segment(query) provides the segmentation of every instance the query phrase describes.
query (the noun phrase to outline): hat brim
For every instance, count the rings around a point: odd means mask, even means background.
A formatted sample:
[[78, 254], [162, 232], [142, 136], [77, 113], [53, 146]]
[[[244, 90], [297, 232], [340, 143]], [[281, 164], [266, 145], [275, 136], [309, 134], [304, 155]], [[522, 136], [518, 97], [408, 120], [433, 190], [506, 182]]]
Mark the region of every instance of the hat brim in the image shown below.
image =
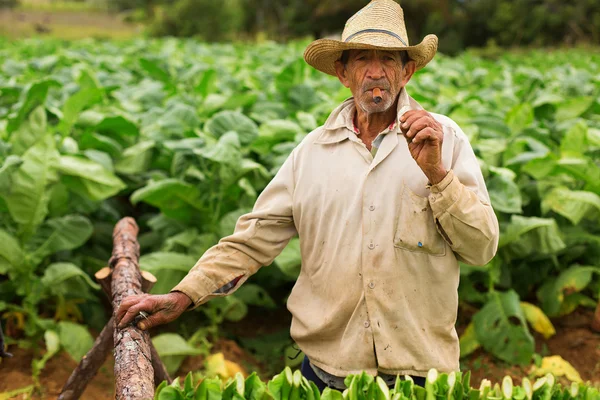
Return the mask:
[[336, 76], [335, 63], [341, 56], [344, 50], [361, 49], [392, 50], [390, 51], [406, 50], [411, 60], [415, 61], [417, 70], [422, 68], [431, 61], [437, 52], [438, 40], [437, 35], [428, 34], [418, 45], [397, 47], [393, 46], [383, 46], [365, 43], [355, 42], [345, 42], [329, 39], [319, 39], [308, 45], [304, 53], [304, 58], [307, 63], [316, 69], [330, 75]]

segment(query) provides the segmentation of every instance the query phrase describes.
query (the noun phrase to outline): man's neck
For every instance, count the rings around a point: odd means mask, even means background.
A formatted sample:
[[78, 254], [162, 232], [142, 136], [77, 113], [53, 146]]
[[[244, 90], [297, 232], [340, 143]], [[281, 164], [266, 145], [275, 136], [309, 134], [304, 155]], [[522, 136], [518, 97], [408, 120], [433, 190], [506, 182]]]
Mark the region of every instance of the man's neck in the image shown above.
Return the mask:
[[397, 98], [393, 105], [387, 110], [381, 113], [373, 113], [369, 114], [362, 109], [357, 103], [356, 106], [356, 112], [354, 118], [354, 124], [359, 130], [361, 139], [366, 140], [370, 143], [381, 132], [393, 123], [396, 119], [398, 99]]

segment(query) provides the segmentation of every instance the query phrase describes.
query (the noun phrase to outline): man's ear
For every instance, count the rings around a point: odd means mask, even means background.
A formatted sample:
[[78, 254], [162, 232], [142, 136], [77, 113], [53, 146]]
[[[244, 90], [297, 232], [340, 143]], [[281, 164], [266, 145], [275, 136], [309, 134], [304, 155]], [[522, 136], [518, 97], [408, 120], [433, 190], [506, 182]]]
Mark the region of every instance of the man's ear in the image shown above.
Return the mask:
[[416, 62], [412, 60], [409, 60], [404, 66], [402, 70], [402, 87], [406, 86], [415, 72], [416, 70]]
[[336, 74], [338, 78], [343, 85], [348, 88], [349, 86], [349, 82], [347, 76], [347, 70], [343, 63], [339, 60], [338, 60], [336, 61], [335, 62], [335, 66]]

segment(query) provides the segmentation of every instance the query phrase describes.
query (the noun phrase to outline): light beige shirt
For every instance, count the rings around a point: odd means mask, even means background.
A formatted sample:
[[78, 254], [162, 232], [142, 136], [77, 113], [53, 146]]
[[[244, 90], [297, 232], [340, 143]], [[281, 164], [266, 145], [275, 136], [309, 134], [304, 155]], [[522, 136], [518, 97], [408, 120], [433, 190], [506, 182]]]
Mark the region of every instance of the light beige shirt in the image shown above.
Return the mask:
[[[232, 293], [262, 266], [271, 264], [292, 237], [299, 233], [302, 261], [301, 272], [286, 304], [292, 315], [291, 336], [313, 364], [330, 374], [341, 377], [363, 371], [375, 376], [377, 372], [425, 376], [430, 367], [444, 373], [459, 370], [459, 342], [455, 327], [458, 306], [459, 260], [469, 264], [484, 265], [493, 257], [497, 249], [499, 229], [478, 163], [466, 136], [452, 120], [442, 115], [432, 114], [444, 129], [442, 156], [444, 166], [449, 172], [443, 181], [432, 186], [409, 153], [406, 139], [399, 129], [399, 121], [381, 133], [385, 135], [374, 158], [353, 130], [354, 101], [350, 98], [332, 112], [326, 123], [309, 134], [292, 152], [279, 171], [259, 197], [252, 212], [239, 218], [234, 232], [207, 251], [174, 290], [186, 293], [197, 307], [211, 299]], [[398, 101], [398, 119], [406, 110], [422, 108], [403, 89]], [[213, 293], [238, 277], [242, 278], [227, 293]]]

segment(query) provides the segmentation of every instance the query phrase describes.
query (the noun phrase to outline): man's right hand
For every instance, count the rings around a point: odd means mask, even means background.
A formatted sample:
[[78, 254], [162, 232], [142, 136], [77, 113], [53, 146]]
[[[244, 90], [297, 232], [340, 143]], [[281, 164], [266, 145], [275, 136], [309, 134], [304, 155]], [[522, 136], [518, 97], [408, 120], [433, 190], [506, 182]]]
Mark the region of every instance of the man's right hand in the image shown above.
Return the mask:
[[152, 295], [146, 294], [129, 296], [123, 300], [117, 312], [117, 322], [119, 330], [123, 328], [133, 321], [139, 312], [143, 311], [150, 315], [137, 323], [138, 328], [142, 330], [146, 330], [158, 325], [169, 323], [178, 317], [192, 304], [192, 300], [188, 296], [181, 292], [173, 292], [163, 295]]

